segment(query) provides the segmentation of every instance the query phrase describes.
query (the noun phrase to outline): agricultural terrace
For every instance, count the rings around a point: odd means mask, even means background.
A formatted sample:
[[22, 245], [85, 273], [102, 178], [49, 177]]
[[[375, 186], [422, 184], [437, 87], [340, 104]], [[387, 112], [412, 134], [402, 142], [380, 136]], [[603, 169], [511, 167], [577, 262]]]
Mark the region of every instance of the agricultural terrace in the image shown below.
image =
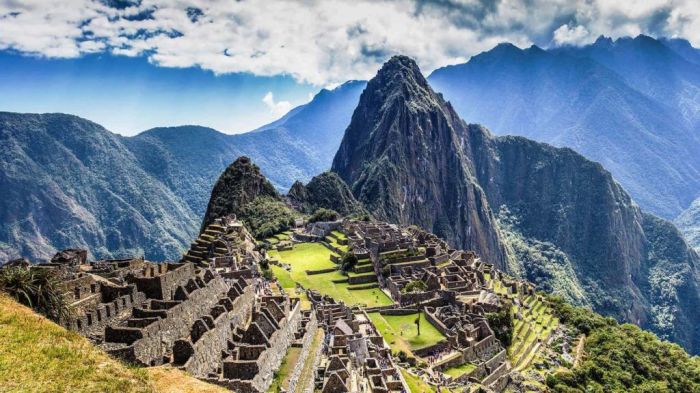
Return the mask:
[[525, 299], [523, 307], [513, 306], [513, 312], [516, 317], [514, 321], [514, 332], [512, 342], [508, 349], [508, 355], [511, 362], [516, 369], [520, 370], [524, 370], [530, 366], [537, 357], [544, 342], [548, 339], [552, 332], [557, 327], [559, 322], [557, 318], [553, 316], [553, 311], [542, 301], [536, 296], [529, 296]]
[[466, 363], [461, 365], [447, 368], [442, 372], [445, 374], [453, 378], [457, 378], [463, 375], [472, 372], [477, 366], [471, 363]]
[[322, 294], [330, 296], [338, 301], [342, 301], [349, 305], [362, 305], [369, 307], [392, 305], [392, 301], [382, 290], [377, 287], [376, 278], [374, 283], [352, 286], [347, 282], [348, 277], [338, 270], [317, 274], [307, 274], [307, 271], [312, 272], [327, 269], [337, 269], [338, 265], [331, 260], [332, 251], [320, 243], [295, 243], [292, 250], [279, 251], [273, 250], [267, 253], [272, 260], [276, 260], [291, 266], [291, 272], [279, 266], [272, 265], [272, 271], [283, 288], [295, 288], [297, 283], [307, 289], [316, 289]]
[[417, 327], [415, 323], [417, 313], [405, 315], [382, 315], [378, 312], [374, 312], [368, 314], [372, 322], [394, 352], [403, 351], [408, 354], [412, 354], [414, 350], [422, 349], [436, 344], [441, 341], [447, 338], [431, 324], [426, 318], [424, 312], [421, 312], [420, 329], [420, 335], [418, 335]]

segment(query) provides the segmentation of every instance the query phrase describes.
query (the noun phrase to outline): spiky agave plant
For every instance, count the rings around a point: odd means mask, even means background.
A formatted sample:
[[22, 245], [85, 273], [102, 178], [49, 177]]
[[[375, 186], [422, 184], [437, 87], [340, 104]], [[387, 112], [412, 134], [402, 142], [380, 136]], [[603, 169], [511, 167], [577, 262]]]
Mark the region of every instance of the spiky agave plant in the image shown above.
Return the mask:
[[66, 300], [60, 288], [60, 282], [56, 276], [50, 271], [46, 269], [15, 267], [0, 268], [0, 290], [7, 293], [21, 303], [44, 315], [50, 319], [57, 322], [69, 317], [70, 311]]

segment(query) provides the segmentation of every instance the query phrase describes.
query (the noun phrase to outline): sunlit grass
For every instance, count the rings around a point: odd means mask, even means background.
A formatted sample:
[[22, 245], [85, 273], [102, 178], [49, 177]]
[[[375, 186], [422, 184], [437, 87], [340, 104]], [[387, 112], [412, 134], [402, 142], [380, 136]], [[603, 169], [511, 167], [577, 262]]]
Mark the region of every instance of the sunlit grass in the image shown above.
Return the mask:
[[154, 388], [143, 369], [129, 367], [113, 359], [76, 333], [67, 330], [46, 319], [0, 293], [0, 391], [7, 392], [154, 392]]

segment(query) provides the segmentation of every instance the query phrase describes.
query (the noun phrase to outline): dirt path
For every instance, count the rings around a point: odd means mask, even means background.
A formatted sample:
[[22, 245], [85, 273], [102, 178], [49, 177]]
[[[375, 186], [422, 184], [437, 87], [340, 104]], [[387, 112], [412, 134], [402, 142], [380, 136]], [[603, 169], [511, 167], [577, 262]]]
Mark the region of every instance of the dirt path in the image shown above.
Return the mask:
[[582, 334], [579, 340], [579, 342], [576, 348], [576, 351], [573, 367], [577, 367], [580, 362], [582, 358], [584, 353], [584, 349], [586, 338], [585, 334]]

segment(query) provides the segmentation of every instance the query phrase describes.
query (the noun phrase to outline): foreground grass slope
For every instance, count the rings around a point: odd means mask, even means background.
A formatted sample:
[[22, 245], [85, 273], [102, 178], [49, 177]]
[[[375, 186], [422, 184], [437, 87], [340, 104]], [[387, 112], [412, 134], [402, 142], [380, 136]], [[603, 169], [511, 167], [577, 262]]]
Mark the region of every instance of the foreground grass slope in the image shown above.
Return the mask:
[[187, 393], [191, 392], [214, 393], [223, 393], [229, 390], [197, 380], [180, 370], [164, 367], [143, 369], [126, 366], [95, 347], [85, 338], [58, 325], [18, 303], [4, 294], [0, 293], [0, 392], [7, 393], [13, 392], [130, 393]]
[[8, 392], [156, 392], [144, 370], [128, 367], [111, 358], [76, 333], [68, 331], [16, 302], [3, 294], [0, 294], [0, 360], [0, 390]]

